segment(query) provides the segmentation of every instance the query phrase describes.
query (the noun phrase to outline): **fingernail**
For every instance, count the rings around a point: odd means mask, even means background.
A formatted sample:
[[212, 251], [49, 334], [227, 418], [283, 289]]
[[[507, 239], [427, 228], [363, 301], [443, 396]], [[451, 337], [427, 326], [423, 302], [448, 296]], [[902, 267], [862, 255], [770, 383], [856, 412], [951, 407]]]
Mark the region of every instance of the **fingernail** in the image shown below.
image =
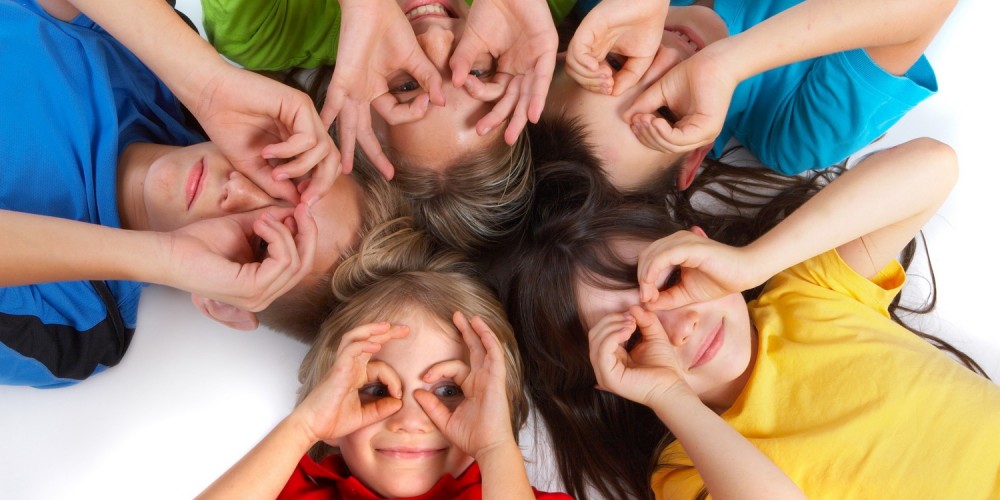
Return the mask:
[[288, 180], [289, 178], [289, 174], [284, 172], [283, 172], [276, 174], [275, 178], [277, 181], [281, 181]]
[[319, 197], [314, 195], [315, 196], [310, 197], [306, 202], [307, 206], [312, 207], [319, 199]]

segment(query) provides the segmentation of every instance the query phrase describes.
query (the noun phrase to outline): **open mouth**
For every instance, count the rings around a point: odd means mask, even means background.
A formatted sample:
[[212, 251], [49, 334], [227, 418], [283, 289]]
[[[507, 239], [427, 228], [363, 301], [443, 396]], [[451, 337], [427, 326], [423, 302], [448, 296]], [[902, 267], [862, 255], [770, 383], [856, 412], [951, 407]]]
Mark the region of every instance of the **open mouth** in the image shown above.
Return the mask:
[[457, 18], [457, 15], [448, 7], [440, 3], [425, 3], [411, 8], [404, 12], [406, 17], [411, 22], [420, 18], [433, 16], [438, 17]]
[[691, 50], [692, 54], [702, 49], [705, 45], [702, 39], [696, 34], [686, 27], [682, 26], [671, 26], [667, 27], [664, 27], [664, 31], [670, 33], [683, 43], [687, 45]]

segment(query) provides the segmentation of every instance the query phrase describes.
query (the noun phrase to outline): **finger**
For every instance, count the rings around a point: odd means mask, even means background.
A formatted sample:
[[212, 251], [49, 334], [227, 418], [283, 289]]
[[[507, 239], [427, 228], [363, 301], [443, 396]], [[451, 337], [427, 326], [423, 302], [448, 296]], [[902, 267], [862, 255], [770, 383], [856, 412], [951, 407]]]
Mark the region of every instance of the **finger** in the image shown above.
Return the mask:
[[632, 123], [635, 119], [636, 114], [652, 115], [659, 108], [665, 106], [669, 107], [658, 82], [638, 95], [627, 109], [623, 115], [623, 120], [627, 123]]
[[[358, 123], [361, 113], [368, 112], [368, 107], [367, 103], [359, 103], [353, 100], [344, 104], [337, 119], [338, 135], [340, 139], [341, 159], [343, 166], [343, 170], [348, 171], [353, 170], [353, 160], [355, 152], [355, 143], [357, 135]], [[363, 111], [358, 108], [365, 106]]]
[[401, 399], [403, 395], [402, 390], [402, 383], [397, 372], [387, 364], [377, 360], [373, 360], [368, 363], [366, 369], [366, 378], [367, 382], [379, 382], [385, 385], [390, 395], [397, 400]]
[[[422, 51], [415, 51], [415, 59], [407, 59], [411, 63], [406, 69], [419, 83], [429, 96], [429, 101], [438, 106], [445, 106], [445, 98], [442, 85], [442, 79], [441, 74], [438, 70], [430, 61]], [[457, 83], [455, 87], [461, 87]]]
[[653, 60], [653, 57], [629, 57], [622, 67], [614, 76], [614, 83], [612, 95], [619, 96], [631, 88], [645, 75]]
[[453, 380], [460, 385], [462, 385], [471, 372], [470, 366], [466, 363], [460, 360], [448, 360], [431, 366], [425, 373], [422, 378], [424, 382], [430, 384], [443, 379]]
[[478, 368], [482, 366], [486, 355], [486, 352], [482, 341], [479, 337], [479, 332], [475, 331], [466, 316], [461, 311], [456, 311], [453, 315], [452, 321], [461, 334], [463, 339], [470, 352], [470, 363], [473, 368]]
[[367, 323], [354, 328], [345, 333], [341, 339], [336, 352], [336, 356], [340, 356], [343, 351], [349, 344], [362, 340], [366, 340], [374, 335], [383, 334], [388, 331], [392, 326], [389, 322], [383, 321], [381, 322]]
[[465, 90], [472, 98], [485, 102], [494, 102], [500, 99], [505, 93], [511, 76], [506, 74], [501, 74], [492, 82], [484, 82], [476, 78], [471, 78], [467, 79], [464, 85]]
[[544, 109], [544, 106], [554, 73], [556, 54], [554, 50], [553, 51], [544, 53], [536, 64], [532, 75], [528, 83], [530, 95], [527, 112], [527, 118], [533, 123], [537, 123]]
[[599, 63], [596, 71], [592, 71], [572, 65], [567, 62], [565, 69], [566, 73], [581, 87], [591, 92], [608, 95], [610, 94], [613, 86], [613, 72], [611, 67], [605, 62]]
[[471, 69], [478, 56], [483, 53], [488, 53], [488, 50], [480, 42], [478, 37], [466, 29], [463, 34], [452, 55], [449, 61], [449, 66], [452, 72], [452, 84], [456, 87], [462, 87], [468, 78]]
[[657, 315], [638, 306], [631, 306], [628, 311], [635, 319], [636, 324], [643, 336], [643, 339], [647, 339], [651, 340], [656, 338], [665, 339], [667, 338], [664, 328]]
[[397, 101], [396, 97], [389, 93], [385, 93], [375, 98], [371, 103], [371, 107], [390, 125], [395, 125], [412, 122], [424, 117], [429, 107], [430, 97], [426, 92], [419, 95], [411, 101], [406, 103], [401, 103]]
[[341, 88], [335, 79], [331, 79], [328, 89], [325, 101], [320, 113], [320, 117], [324, 125], [328, 130], [331, 125], [338, 116], [346, 100], [347, 96], [346, 89]]
[[369, 162], [373, 166], [388, 180], [392, 179], [394, 175], [394, 167], [387, 155], [384, 153], [380, 143], [370, 125], [359, 129], [360, 135], [356, 138]]
[[403, 404], [400, 398], [392, 397], [394, 398], [380, 398], [362, 405], [361, 424], [362, 427], [381, 421], [387, 418], [400, 410]]
[[531, 98], [530, 87], [531, 84], [527, 78], [520, 77], [520, 81], [517, 86], [518, 92], [518, 97], [516, 105], [504, 134], [504, 138], [507, 144], [511, 145], [515, 143], [518, 137], [528, 121], [527, 110]]
[[447, 427], [452, 414], [448, 407], [429, 391], [422, 389], [416, 389], [413, 394], [414, 398], [434, 425], [443, 432]]
[[496, 335], [480, 316], [474, 316], [471, 321], [472, 328], [477, 334], [483, 348], [485, 352], [486, 360], [496, 366], [501, 368], [504, 367], [503, 358], [503, 350]]
[[506, 91], [503, 97], [496, 103], [491, 111], [477, 122], [477, 133], [482, 136], [486, 134], [491, 130], [502, 123], [509, 118], [517, 103], [518, 99], [518, 93], [511, 88], [519, 84], [520, 75], [512, 78], [508, 83]]

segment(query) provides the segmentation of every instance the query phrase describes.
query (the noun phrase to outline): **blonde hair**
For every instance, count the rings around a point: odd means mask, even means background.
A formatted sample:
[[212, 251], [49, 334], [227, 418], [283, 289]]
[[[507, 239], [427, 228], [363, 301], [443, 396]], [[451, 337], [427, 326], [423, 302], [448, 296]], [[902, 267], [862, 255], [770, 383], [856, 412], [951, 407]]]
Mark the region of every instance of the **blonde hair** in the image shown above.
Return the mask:
[[453, 248], [472, 254], [483, 251], [489, 245], [500, 241], [517, 229], [531, 201], [533, 178], [530, 140], [525, 130], [510, 147], [500, 138], [492, 147], [471, 154], [440, 172], [424, 169], [408, 164], [406, 158], [397, 153], [392, 155], [397, 172], [392, 184], [399, 189], [409, 204], [411, 212], [417, 224], [443, 243]]
[[[401, 217], [382, 224], [372, 230], [362, 243], [357, 253], [345, 260], [333, 274], [332, 292], [339, 304], [322, 326], [315, 341], [303, 360], [299, 372], [299, 402], [321, 381], [332, 364], [342, 336], [351, 329], [366, 323], [389, 320], [415, 308], [435, 318], [439, 324], [448, 325], [456, 336], [461, 336], [450, 319], [456, 310], [470, 316], [480, 316], [495, 334], [503, 350], [507, 374], [507, 391], [510, 402], [512, 426], [516, 434], [526, 419], [527, 405], [522, 385], [522, 371], [514, 333], [494, 292], [478, 278], [476, 267], [461, 254], [452, 250], [439, 248], [424, 232], [414, 227], [412, 217]], [[318, 460], [333, 452], [332, 448], [321, 442], [309, 453]]]
[[[340, 264], [356, 250], [357, 246], [346, 249], [340, 257], [308, 286], [299, 286], [286, 293], [257, 315], [261, 323], [279, 332], [306, 343], [313, 342], [323, 321], [328, 317], [338, 302], [331, 289], [331, 277]], [[359, 241], [377, 225], [397, 216], [402, 204], [398, 190], [390, 188], [387, 180], [366, 160], [360, 155], [356, 155], [352, 176], [360, 185], [363, 196], [361, 219], [358, 230], [357, 240]]]

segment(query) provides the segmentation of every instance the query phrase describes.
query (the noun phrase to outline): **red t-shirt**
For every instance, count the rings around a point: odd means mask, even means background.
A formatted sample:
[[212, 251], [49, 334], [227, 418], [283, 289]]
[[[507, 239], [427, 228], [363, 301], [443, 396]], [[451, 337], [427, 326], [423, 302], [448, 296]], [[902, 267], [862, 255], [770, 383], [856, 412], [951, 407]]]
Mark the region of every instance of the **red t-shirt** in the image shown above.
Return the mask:
[[[358, 480], [354, 478], [339, 455], [328, 456], [318, 463], [306, 455], [300, 461], [278, 498], [279, 500], [312, 499], [379, 500], [383, 498], [370, 490]], [[482, 500], [482, 479], [478, 465], [474, 463], [456, 479], [446, 474], [427, 493], [414, 497], [409, 497], [409, 500], [437, 500], [441, 499], [474, 500]], [[573, 499], [565, 493], [552, 493], [540, 492], [533, 489], [536, 498], [551, 500]]]

